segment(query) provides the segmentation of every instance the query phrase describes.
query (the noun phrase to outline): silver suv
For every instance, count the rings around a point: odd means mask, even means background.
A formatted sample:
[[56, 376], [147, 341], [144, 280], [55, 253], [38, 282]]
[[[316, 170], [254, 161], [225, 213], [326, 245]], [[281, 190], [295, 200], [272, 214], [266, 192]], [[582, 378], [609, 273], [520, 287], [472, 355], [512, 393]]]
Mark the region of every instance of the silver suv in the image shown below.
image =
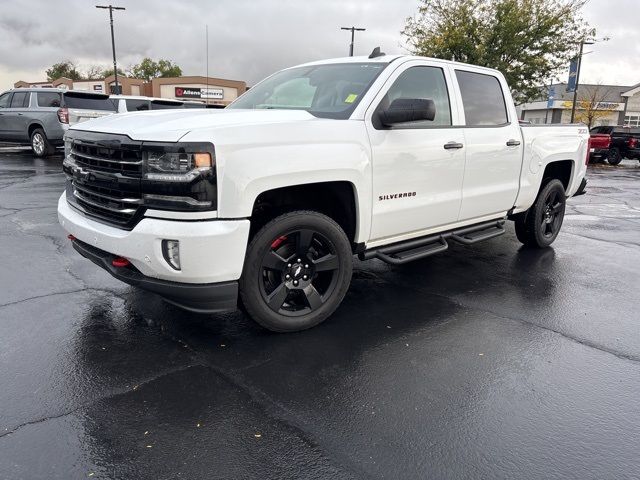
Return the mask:
[[8, 91], [0, 95], [0, 141], [30, 145], [35, 155], [40, 157], [55, 153], [56, 146], [62, 146], [64, 133], [69, 126], [83, 121], [115, 113], [116, 107], [107, 95], [88, 92], [48, 88], [21, 88]]

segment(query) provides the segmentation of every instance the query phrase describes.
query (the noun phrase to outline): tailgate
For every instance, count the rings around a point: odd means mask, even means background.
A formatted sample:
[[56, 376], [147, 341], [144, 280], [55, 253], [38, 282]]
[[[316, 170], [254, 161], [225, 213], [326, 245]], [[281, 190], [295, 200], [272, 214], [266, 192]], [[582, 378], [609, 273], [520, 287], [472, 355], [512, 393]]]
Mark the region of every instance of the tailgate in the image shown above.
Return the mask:
[[68, 108], [69, 116], [69, 125], [73, 125], [84, 121], [101, 117], [115, 113], [116, 112], [111, 111], [99, 110], [94, 110], [76, 109]]

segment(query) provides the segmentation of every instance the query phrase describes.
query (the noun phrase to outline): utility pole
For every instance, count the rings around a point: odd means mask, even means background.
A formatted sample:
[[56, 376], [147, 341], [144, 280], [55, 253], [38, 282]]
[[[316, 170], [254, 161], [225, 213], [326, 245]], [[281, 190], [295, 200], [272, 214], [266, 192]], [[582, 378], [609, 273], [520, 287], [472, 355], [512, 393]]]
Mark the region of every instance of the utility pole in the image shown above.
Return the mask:
[[363, 28], [359, 28], [354, 26], [350, 27], [341, 27], [341, 30], [344, 30], [351, 31], [351, 41], [349, 51], [349, 56], [353, 56], [354, 50], [354, 43], [355, 31], [364, 31], [367, 29]]
[[577, 96], [579, 85], [579, 81], [580, 75], [581, 65], [583, 54], [583, 49], [584, 45], [592, 45], [597, 42], [602, 41], [607, 41], [611, 38], [605, 37], [601, 39], [590, 39], [588, 40], [583, 38], [580, 43], [579, 53], [577, 59], [576, 79], [575, 88], [573, 92], [573, 98], [571, 116], [571, 123], [574, 123], [576, 106], [577, 100]]
[[113, 10], [127, 10], [123, 7], [117, 7], [110, 5], [106, 6], [102, 5], [97, 5], [96, 8], [109, 10], [110, 22], [111, 36], [113, 59], [114, 70], [115, 80], [115, 91], [117, 95], [121, 93], [118, 81], [118, 76], [116, 58], [115, 42], [114, 38], [113, 17]]

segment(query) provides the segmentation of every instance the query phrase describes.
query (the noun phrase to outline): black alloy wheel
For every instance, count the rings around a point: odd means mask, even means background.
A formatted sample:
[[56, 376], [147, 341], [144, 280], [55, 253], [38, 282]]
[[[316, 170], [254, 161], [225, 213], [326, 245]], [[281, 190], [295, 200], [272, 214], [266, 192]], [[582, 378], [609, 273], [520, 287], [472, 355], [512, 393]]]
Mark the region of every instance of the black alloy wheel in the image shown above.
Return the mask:
[[281, 332], [302, 330], [316, 325], [324, 320], [337, 308], [348, 288], [352, 269], [352, 253], [350, 243], [340, 226], [327, 216], [313, 211], [298, 211], [281, 215], [267, 224], [255, 235], [248, 248], [244, 271], [240, 283], [241, 299], [244, 307], [252, 318], [267, 329]]
[[607, 159], [608, 163], [612, 165], [616, 165], [620, 164], [622, 160], [622, 156], [619, 150], [620, 149], [613, 147], [615, 148], [610, 148], [608, 152]]
[[560, 180], [554, 179], [546, 183], [540, 191], [534, 203], [526, 213], [519, 214], [515, 222], [515, 230], [517, 238], [526, 246], [538, 248], [545, 248], [552, 244], [560, 231], [563, 222], [566, 204], [566, 193], [563, 185]]
[[331, 295], [337, 284], [339, 263], [335, 248], [329, 240], [319, 233], [308, 229], [291, 230], [273, 240], [271, 247], [264, 255], [261, 263], [262, 277], [261, 292], [265, 301], [274, 312], [287, 316], [297, 316], [306, 314], [321, 307]]

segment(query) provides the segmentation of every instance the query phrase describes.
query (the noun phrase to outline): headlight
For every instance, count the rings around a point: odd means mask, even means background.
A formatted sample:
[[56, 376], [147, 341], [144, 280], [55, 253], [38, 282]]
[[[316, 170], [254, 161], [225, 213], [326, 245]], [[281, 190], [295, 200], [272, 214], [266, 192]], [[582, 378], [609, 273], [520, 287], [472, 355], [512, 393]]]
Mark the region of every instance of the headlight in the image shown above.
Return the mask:
[[212, 169], [213, 165], [212, 155], [208, 152], [197, 152], [193, 153], [177, 152], [165, 152], [143, 151], [143, 159], [145, 167], [145, 178], [150, 180], [169, 181], [191, 181], [207, 171]]
[[141, 182], [144, 204], [148, 208], [168, 210], [192, 211], [215, 210], [217, 205], [217, 187], [214, 146], [210, 143], [200, 142], [179, 142], [175, 143], [153, 142], [143, 142], [141, 149], [141, 157], [143, 161], [143, 173]]

